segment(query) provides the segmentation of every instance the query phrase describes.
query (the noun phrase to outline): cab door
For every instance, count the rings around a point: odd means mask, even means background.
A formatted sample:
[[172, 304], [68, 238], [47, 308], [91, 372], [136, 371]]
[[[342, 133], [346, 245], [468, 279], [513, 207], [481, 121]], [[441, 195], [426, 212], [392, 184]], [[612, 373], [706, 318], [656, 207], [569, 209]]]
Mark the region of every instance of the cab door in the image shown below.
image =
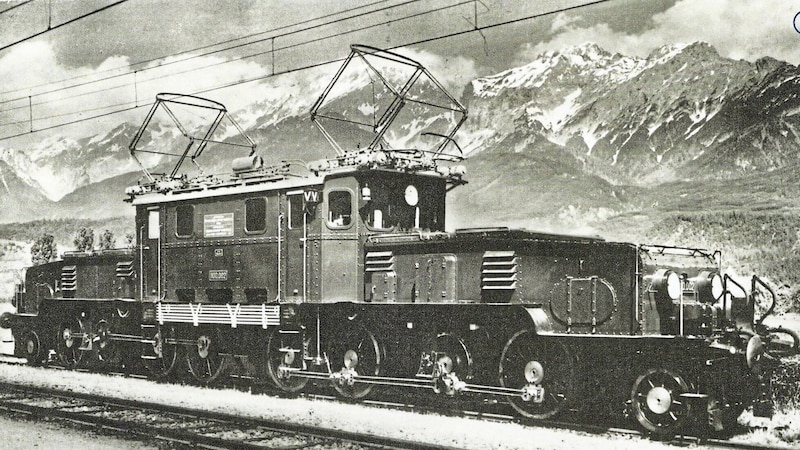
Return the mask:
[[308, 290], [310, 276], [309, 269], [310, 249], [308, 237], [315, 218], [314, 214], [309, 214], [310, 205], [316, 204], [319, 193], [315, 190], [298, 190], [288, 192], [286, 196], [286, 204], [283, 223], [284, 243], [283, 249], [285, 256], [283, 283], [284, 290], [283, 297], [286, 301], [303, 302], [307, 300], [309, 294]]
[[357, 184], [354, 178], [343, 178], [328, 181], [324, 190], [322, 216], [323, 225], [320, 240], [320, 250], [321, 264], [320, 271], [321, 302], [358, 301], [360, 292], [359, 286], [363, 281], [359, 252], [359, 221], [357, 215]]
[[140, 250], [139, 271], [142, 275], [141, 282], [141, 299], [155, 300], [163, 297], [161, 291], [161, 244], [164, 230], [163, 223], [165, 219], [163, 211], [159, 206], [151, 206], [142, 209], [142, 216], [139, 222], [138, 234]]

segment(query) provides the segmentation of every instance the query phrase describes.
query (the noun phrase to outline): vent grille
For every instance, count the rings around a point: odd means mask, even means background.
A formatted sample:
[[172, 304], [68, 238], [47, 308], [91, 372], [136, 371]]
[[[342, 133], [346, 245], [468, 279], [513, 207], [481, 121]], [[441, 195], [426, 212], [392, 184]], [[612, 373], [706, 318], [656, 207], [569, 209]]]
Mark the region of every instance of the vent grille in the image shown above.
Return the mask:
[[368, 252], [366, 256], [365, 267], [365, 272], [389, 272], [394, 270], [395, 259], [392, 251], [385, 251], [383, 252]]
[[481, 289], [485, 291], [492, 291], [515, 290], [517, 287], [517, 258], [514, 251], [486, 251], [483, 256], [482, 269], [481, 273], [482, 277]]
[[121, 278], [128, 278], [133, 277], [134, 274], [133, 261], [122, 261], [117, 263], [116, 268], [116, 277]]
[[73, 265], [71, 266], [66, 266], [62, 267], [61, 280], [61, 290], [66, 291], [73, 292], [77, 290], [77, 267]]

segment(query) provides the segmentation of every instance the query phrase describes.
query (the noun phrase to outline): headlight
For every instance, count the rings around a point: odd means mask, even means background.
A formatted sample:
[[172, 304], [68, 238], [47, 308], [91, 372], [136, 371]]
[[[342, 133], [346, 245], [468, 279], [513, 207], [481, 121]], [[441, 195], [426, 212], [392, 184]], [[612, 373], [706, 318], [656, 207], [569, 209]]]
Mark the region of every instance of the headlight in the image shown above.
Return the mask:
[[682, 289], [681, 282], [679, 275], [671, 270], [667, 269], [658, 269], [652, 276], [652, 283], [651, 288], [659, 297], [671, 300], [677, 300], [680, 298]]
[[695, 290], [697, 291], [699, 300], [706, 303], [713, 303], [720, 299], [724, 290], [722, 277], [717, 272], [701, 271], [695, 279]]

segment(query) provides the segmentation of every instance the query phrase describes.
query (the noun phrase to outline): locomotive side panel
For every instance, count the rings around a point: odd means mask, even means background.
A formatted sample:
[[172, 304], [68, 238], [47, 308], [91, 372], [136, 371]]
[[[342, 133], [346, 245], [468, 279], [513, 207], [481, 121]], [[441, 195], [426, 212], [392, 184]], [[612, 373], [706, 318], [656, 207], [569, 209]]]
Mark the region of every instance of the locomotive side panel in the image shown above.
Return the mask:
[[255, 193], [246, 195], [208, 201], [180, 202], [166, 206], [165, 235], [161, 259], [164, 269], [164, 286], [166, 299], [183, 302], [238, 303], [265, 302], [271, 292], [273, 296], [277, 290], [278, 232], [280, 201], [278, 196]]
[[535, 234], [521, 233], [522, 239], [509, 239], [506, 232], [460, 233], [432, 235], [426, 240], [411, 241], [408, 236], [400, 238], [374, 238], [374, 242], [387, 245], [368, 245], [366, 251], [364, 292], [366, 300], [374, 302], [519, 304], [543, 306], [556, 331], [574, 333], [631, 334], [635, 331], [634, 311], [638, 301], [635, 247], [597, 241], [555, 241], [537, 238]]

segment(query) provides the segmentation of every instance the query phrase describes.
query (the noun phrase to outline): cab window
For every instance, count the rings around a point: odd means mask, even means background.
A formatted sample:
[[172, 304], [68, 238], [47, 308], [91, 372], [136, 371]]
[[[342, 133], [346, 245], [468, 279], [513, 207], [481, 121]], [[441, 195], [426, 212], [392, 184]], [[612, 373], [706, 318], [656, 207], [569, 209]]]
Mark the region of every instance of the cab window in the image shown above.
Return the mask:
[[337, 228], [346, 227], [350, 225], [352, 220], [352, 199], [349, 191], [331, 191], [328, 195], [328, 224], [330, 227]]
[[288, 200], [289, 220], [289, 229], [302, 229], [304, 212], [303, 207], [303, 196], [298, 194], [287, 195]]
[[263, 198], [253, 198], [245, 200], [245, 231], [248, 233], [263, 233], [266, 229], [266, 207], [267, 199], [262, 197]]
[[176, 207], [176, 235], [179, 237], [191, 237], [193, 233], [194, 223], [194, 205], [181, 205]]

